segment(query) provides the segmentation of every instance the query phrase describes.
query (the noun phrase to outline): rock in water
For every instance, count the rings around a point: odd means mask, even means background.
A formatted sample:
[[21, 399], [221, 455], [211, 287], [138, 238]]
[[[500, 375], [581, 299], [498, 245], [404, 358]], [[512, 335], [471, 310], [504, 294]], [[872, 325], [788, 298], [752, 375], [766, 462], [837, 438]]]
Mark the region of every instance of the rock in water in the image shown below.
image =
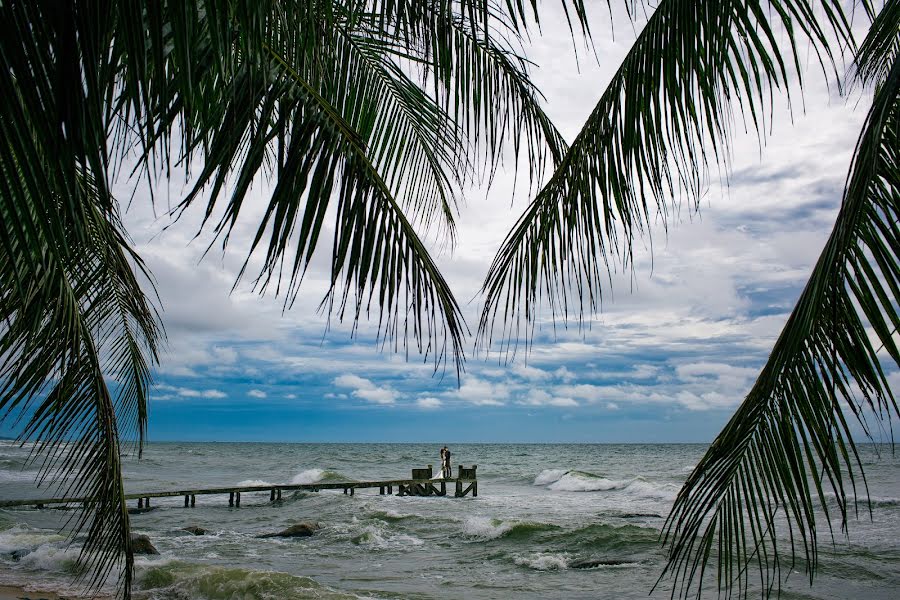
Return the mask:
[[320, 525], [315, 522], [302, 522], [289, 527], [282, 531], [276, 533], [264, 534], [256, 537], [262, 538], [283, 537], [307, 537], [313, 535], [316, 530], [320, 529]]
[[572, 562], [568, 566], [572, 569], [589, 569], [601, 566], [613, 566], [625, 564], [630, 564], [630, 561], [615, 559], [583, 559]]
[[27, 549], [17, 549], [9, 553], [10, 557], [15, 561], [21, 560], [24, 556], [29, 555], [31, 551]]
[[182, 528], [182, 530], [196, 536], [206, 535], [208, 532], [203, 528], [195, 525], [192, 525]]
[[157, 507], [146, 507], [138, 508], [132, 507], [128, 508], [128, 514], [143, 514], [151, 511], [156, 510]]
[[159, 554], [158, 550], [153, 545], [147, 535], [131, 533], [131, 539], [132, 549], [134, 554], [155, 555]]

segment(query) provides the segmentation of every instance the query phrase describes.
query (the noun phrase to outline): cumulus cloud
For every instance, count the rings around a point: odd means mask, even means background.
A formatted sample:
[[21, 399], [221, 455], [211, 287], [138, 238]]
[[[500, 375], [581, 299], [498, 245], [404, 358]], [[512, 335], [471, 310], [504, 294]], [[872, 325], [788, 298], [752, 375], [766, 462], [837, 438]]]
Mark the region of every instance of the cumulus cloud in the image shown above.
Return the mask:
[[336, 386], [353, 389], [351, 396], [376, 404], [380, 404], [385, 405], [394, 404], [398, 396], [398, 392], [387, 386], [382, 387], [377, 385], [371, 381], [353, 374], [344, 374], [335, 378], [333, 382]]
[[254, 398], [263, 399], [267, 397], [267, 395], [264, 391], [256, 389], [252, 389], [246, 394], [249, 396]]
[[459, 389], [449, 393], [448, 395], [454, 398], [469, 404], [477, 406], [501, 406], [505, 404], [505, 400], [509, 397], [510, 391], [508, 385], [504, 383], [494, 383], [471, 376], [465, 376]]
[[433, 397], [423, 397], [416, 400], [416, 405], [421, 408], [426, 409], [436, 409], [441, 407], [443, 403], [440, 399]]
[[575, 407], [579, 406], [578, 402], [569, 397], [554, 396], [543, 390], [533, 390], [523, 399], [518, 401], [519, 404], [531, 406]]
[[167, 392], [172, 392], [172, 394], [157, 396], [154, 398], [159, 400], [166, 399], [166, 396], [170, 397], [177, 396], [184, 398], [202, 398], [219, 399], [227, 397], [226, 393], [216, 389], [209, 389], [201, 390], [162, 384], [157, 386], [157, 390]]

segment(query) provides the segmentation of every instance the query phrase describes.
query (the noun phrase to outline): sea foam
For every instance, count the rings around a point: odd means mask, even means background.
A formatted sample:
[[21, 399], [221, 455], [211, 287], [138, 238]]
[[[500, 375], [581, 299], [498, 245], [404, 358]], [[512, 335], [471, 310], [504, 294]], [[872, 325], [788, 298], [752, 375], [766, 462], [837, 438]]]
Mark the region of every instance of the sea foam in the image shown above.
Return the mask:
[[295, 484], [309, 484], [316, 483], [322, 480], [325, 473], [323, 469], [314, 468], [312, 469], [305, 470], [293, 477], [290, 483]]

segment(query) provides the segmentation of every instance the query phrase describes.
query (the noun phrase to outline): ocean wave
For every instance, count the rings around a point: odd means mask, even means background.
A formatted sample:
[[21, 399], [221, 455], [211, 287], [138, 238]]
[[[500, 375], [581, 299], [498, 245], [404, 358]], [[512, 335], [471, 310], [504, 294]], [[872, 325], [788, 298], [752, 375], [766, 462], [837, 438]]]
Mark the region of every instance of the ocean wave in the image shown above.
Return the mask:
[[352, 481], [354, 480], [338, 472], [326, 469], [313, 468], [302, 471], [293, 477], [290, 482], [292, 484], [298, 484], [298, 485], [332, 481]]
[[241, 487], [252, 487], [273, 486], [274, 484], [263, 480], [257, 479], [248, 479], [237, 483], [236, 486]]
[[617, 480], [611, 479], [585, 471], [571, 470], [545, 469], [534, 479], [534, 485], [543, 486], [552, 491], [577, 492], [623, 491], [630, 495], [669, 501], [673, 501], [677, 497], [678, 486], [670, 484], [657, 484], [638, 477], [630, 479]]
[[235, 598], [252, 598], [262, 600], [272, 600], [286, 598], [332, 600], [340, 600], [360, 598], [352, 594], [340, 592], [324, 586], [310, 578], [274, 571], [261, 571], [242, 568], [233, 568], [210, 565], [202, 565], [179, 562], [172, 562], [164, 565], [154, 565], [139, 571], [137, 580], [139, 591], [134, 595], [138, 598], [153, 600], [168, 598], [188, 598], [200, 600], [223, 600]]
[[467, 517], [463, 524], [463, 533], [470, 537], [487, 540], [506, 538], [514, 539], [528, 536], [534, 533], [561, 529], [558, 525], [529, 521], [505, 521], [500, 519], [481, 516]]
[[557, 481], [569, 472], [568, 470], [560, 469], [544, 469], [534, 480], [533, 485], [542, 486], [550, 484]]
[[528, 555], [518, 555], [513, 557], [514, 563], [519, 566], [523, 566], [531, 569], [540, 571], [563, 570], [567, 569], [569, 564], [570, 558], [567, 553], [536, 553]]
[[417, 519], [423, 518], [418, 515], [400, 513], [391, 509], [387, 509], [385, 510], [377, 510], [369, 512], [368, 515], [373, 518], [389, 522], [398, 522], [406, 520]]
[[407, 548], [410, 546], [420, 546], [424, 545], [424, 540], [411, 535], [401, 533], [391, 532], [388, 529], [377, 524], [370, 524], [363, 527], [362, 530], [351, 538], [351, 542], [356, 545], [368, 547], [376, 549], [398, 549]]

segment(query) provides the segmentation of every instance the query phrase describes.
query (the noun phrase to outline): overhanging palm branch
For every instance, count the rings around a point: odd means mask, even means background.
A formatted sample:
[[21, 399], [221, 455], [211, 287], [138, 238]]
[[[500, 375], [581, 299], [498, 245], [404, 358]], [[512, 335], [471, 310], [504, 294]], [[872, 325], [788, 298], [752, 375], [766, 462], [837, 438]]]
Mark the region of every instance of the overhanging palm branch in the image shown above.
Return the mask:
[[[735, 108], [747, 127], [764, 136], [771, 97], [779, 88], [786, 92], [791, 71], [801, 74], [798, 45], [808, 39], [824, 66], [833, 65], [833, 36], [840, 43], [850, 42], [850, 32], [840, 2], [829, 0], [718, 1], [662, 0], [649, 19], [556, 171], [512, 229], [494, 260], [483, 287], [485, 302], [479, 326], [479, 343], [489, 348], [494, 340], [526, 341], [544, 303], [554, 317], [581, 319], [599, 310], [608, 271], [620, 264], [630, 267], [633, 245], [656, 219], [665, 224], [683, 197], [691, 204], [698, 202], [708, 165], [727, 162]], [[779, 43], [778, 26], [786, 31], [786, 42]], [[824, 27], [815, 17], [817, 11], [826, 15]], [[494, 335], [496, 321], [502, 321], [502, 334]]]
[[[20, 440], [34, 442], [31, 458], [41, 463], [39, 481], [51, 481], [67, 496], [93, 499], [72, 520], [72, 535], [85, 528], [89, 534], [79, 557], [92, 586], [100, 585], [123, 560], [124, 590], [130, 585], [132, 559], [128, 518], [120, 466], [121, 434], [133, 436], [141, 450], [146, 430], [148, 388], [151, 380], [149, 363], [156, 360], [160, 332], [154, 308], [146, 301], [131, 264], [143, 269], [129, 249], [114, 214], [106, 213], [99, 207], [107, 203], [86, 175], [82, 180], [84, 220], [68, 224], [58, 199], [38, 200], [30, 197], [21, 171], [13, 172], [20, 158], [10, 149], [2, 154], [4, 182], [19, 182], [20, 187], [0, 192], [0, 280], [3, 292], [0, 296], [0, 409], [5, 419], [12, 415], [25, 421]], [[55, 238], [57, 231], [68, 235], [63, 239]], [[75, 232], [81, 227], [84, 240]]]
[[[861, 74], [879, 85], [857, 146], [842, 205], [835, 227], [802, 294], [753, 388], [687, 481], [676, 501], [663, 532], [671, 554], [665, 575], [671, 575], [683, 596], [700, 587], [707, 563], [715, 563], [720, 587], [746, 595], [752, 576], [766, 593], [781, 587], [781, 568], [794, 569], [797, 555], [811, 583], [818, 563], [817, 524], [831, 526], [835, 518], [845, 530], [851, 506], [863, 492], [857, 482], [866, 483], [850, 425], [857, 421], [870, 439], [874, 433], [866, 415], [889, 421], [900, 410], [884, 373], [887, 366], [900, 367], [900, 358], [895, 335], [900, 325], [897, 302], [900, 297], [900, 57], [896, 51], [900, 33], [900, 1], [886, 4], [860, 51]], [[877, 72], [867, 68], [884, 62], [889, 66]], [[885, 39], [884, 28], [892, 27], [893, 40]], [[827, 491], [834, 494], [837, 510], [828, 501]]]
[[[42, 476], [73, 474], [69, 491], [95, 499], [74, 523], [74, 531], [88, 528], [83, 556], [97, 585], [124, 560], [123, 594], [129, 595], [132, 563], [118, 454], [120, 431], [130, 425], [141, 442], [146, 429], [146, 393], [159, 335], [155, 316], [134, 275], [144, 269], [121, 233], [110, 185], [121, 172], [143, 173], [147, 182], [170, 175], [173, 164], [186, 168], [193, 186], [177, 209], [202, 201], [222, 243], [227, 243], [254, 182], [264, 173], [274, 182], [264, 217], [248, 250], [247, 270], [257, 248], [262, 256], [256, 283], [263, 292], [271, 286], [291, 305], [315, 251], [330, 237], [327, 219], [333, 215], [331, 285], [322, 307], [342, 318], [377, 317], [379, 335], [398, 349], [412, 341], [419, 352], [434, 357], [435, 368], [449, 360], [461, 369], [465, 328], [460, 309], [415, 228], [436, 226], [452, 233], [457, 191], [476, 173], [472, 150], [493, 170], [507, 143], [529, 160], [531, 175], [566, 149], [527, 77], [526, 63], [513, 49], [537, 5], [517, 2], [371, 2], [358, 0], [219, 2], [37, 2], [0, 2], [0, 17], [9, 29], [0, 42], [0, 134], [4, 262], [2, 276], [2, 386], [6, 418], [25, 418], [25, 437], [39, 440], [35, 456], [43, 458]], [[573, 27], [586, 27], [583, 5], [568, 1]]]

